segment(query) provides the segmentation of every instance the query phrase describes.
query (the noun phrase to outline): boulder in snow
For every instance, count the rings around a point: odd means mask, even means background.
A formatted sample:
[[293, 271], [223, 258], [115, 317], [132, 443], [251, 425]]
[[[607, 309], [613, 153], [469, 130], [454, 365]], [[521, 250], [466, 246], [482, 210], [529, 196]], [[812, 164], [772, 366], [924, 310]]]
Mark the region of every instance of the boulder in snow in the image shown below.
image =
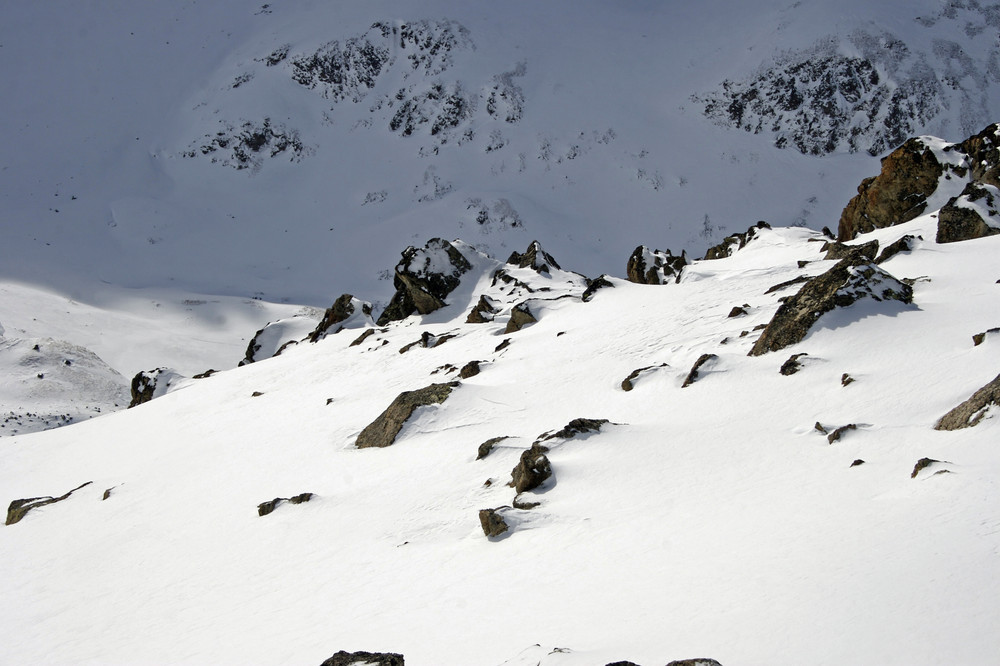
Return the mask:
[[327, 335], [335, 334], [346, 328], [360, 327], [372, 325], [372, 304], [353, 297], [351, 294], [344, 294], [337, 298], [333, 305], [325, 311], [323, 318], [313, 331], [308, 336], [309, 342], [316, 342]]
[[960, 195], [951, 199], [939, 212], [936, 239], [937, 243], [949, 243], [980, 238], [1000, 233], [1000, 213], [997, 208], [1000, 203], [1000, 189], [991, 185], [979, 185], [970, 182]]
[[938, 430], [955, 430], [974, 426], [981, 422], [991, 411], [995, 411], [1000, 404], [1000, 374], [978, 390], [972, 396], [940, 418], [934, 427]]
[[500, 509], [483, 509], [479, 511], [479, 517], [482, 529], [486, 536], [492, 538], [498, 537], [505, 533], [509, 530], [509, 526], [504, 519]]
[[349, 653], [345, 651], [339, 651], [333, 655], [322, 663], [320, 666], [404, 666], [404, 658], [402, 654], [394, 653], [374, 653], [362, 651]]
[[361, 431], [356, 441], [356, 448], [386, 447], [391, 445], [407, 420], [418, 407], [443, 403], [448, 397], [453, 389], [458, 386], [458, 382], [433, 384], [418, 390], [401, 392], [383, 413]]
[[172, 369], [163, 367], [148, 371], [141, 371], [134, 376], [130, 386], [131, 396], [131, 403], [127, 406], [131, 408], [166, 394], [184, 377]]
[[550, 450], [536, 442], [528, 449], [523, 452], [519, 461], [512, 471], [512, 480], [510, 484], [518, 494], [536, 488], [553, 475], [551, 465], [545, 454]]
[[12, 525], [18, 522], [31, 510], [39, 507], [59, 502], [68, 498], [76, 491], [92, 483], [89, 481], [58, 497], [38, 497], [14, 500], [9, 504], [5, 525]]
[[527, 302], [522, 302], [512, 308], [510, 318], [504, 332], [507, 334], [521, 330], [524, 326], [538, 322], [537, 318], [531, 313]]

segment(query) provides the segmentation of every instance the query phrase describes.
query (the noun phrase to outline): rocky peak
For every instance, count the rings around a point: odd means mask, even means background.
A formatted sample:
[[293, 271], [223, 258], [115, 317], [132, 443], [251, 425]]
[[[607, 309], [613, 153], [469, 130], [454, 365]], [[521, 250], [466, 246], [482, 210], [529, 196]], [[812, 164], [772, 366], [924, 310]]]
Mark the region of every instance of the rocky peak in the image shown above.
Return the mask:
[[379, 318], [377, 324], [382, 326], [392, 321], [402, 320], [413, 314], [428, 314], [446, 305], [444, 298], [459, 285], [461, 276], [473, 268], [471, 263], [454, 244], [439, 238], [433, 238], [423, 248], [409, 247], [402, 252], [402, 258], [395, 268], [394, 285], [396, 291], [388, 306]]
[[543, 249], [540, 243], [537, 240], [532, 242], [524, 253], [513, 252], [506, 263], [518, 266], [520, 268], [530, 268], [538, 272], [543, 272], [548, 273], [552, 269], [562, 269], [557, 261]]

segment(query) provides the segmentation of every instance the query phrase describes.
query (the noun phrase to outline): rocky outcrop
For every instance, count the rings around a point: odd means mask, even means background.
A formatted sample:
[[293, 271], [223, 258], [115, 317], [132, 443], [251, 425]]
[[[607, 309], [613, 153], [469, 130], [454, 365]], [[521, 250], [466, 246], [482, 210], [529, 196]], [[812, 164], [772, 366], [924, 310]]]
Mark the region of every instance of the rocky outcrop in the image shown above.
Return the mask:
[[182, 377], [175, 371], [169, 368], [158, 368], [148, 371], [141, 371], [134, 376], [130, 385], [131, 401], [128, 407], [131, 408], [149, 401], [156, 397], [162, 396]]
[[969, 175], [974, 182], [1000, 187], [1000, 124], [993, 123], [977, 134], [958, 144], [957, 149], [968, 156], [967, 164], [970, 171]]
[[444, 299], [460, 284], [461, 276], [472, 268], [470, 262], [454, 244], [436, 237], [419, 249], [412, 246], [403, 251], [401, 260], [395, 268], [394, 285], [396, 291], [387, 307], [379, 317], [377, 324], [381, 327], [390, 322], [402, 320], [415, 313], [425, 315], [439, 309], [446, 304]]
[[553, 257], [543, 249], [538, 241], [533, 241], [524, 253], [513, 252], [506, 263], [522, 268], [530, 268], [540, 273], [548, 273], [553, 269], [562, 269]]
[[850, 257], [856, 257], [859, 261], [863, 258], [869, 260], [874, 260], [879, 246], [877, 239], [863, 244], [855, 245], [848, 245], [837, 241], [824, 243], [820, 250], [826, 252], [823, 259], [828, 260], [841, 260]]
[[932, 150], [919, 138], [911, 138], [883, 159], [880, 174], [862, 181], [858, 188], [858, 193], [847, 205], [841, 215], [838, 230], [838, 241], [848, 241], [854, 239], [857, 235], [909, 221], [925, 212], [928, 198], [935, 192], [944, 169]]
[[330, 334], [335, 334], [347, 327], [349, 321], [353, 319], [361, 319], [360, 325], [371, 324], [372, 304], [358, 299], [349, 294], [342, 294], [325, 312], [322, 320], [308, 336], [309, 342], [316, 342]]
[[30, 510], [62, 501], [68, 498], [75, 492], [93, 483], [89, 481], [58, 497], [46, 496], [14, 500], [10, 503], [7, 513], [5, 525], [12, 525], [20, 521]]
[[883, 248], [875, 260], [875, 264], [881, 264], [891, 258], [902, 252], [911, 252], [915, 247], [918, 240], [923, 238], [909, 234], [907, 234]]
[[602, 427], [610, 422], [606, 419], [577, 418], [572, 420], [565, 426], [561, 429], [557, 431], [544, 433], [537, 438], [536, 442], [548, 441], [554, 439], [570, 439], [583, 434], [587, 434], [600, 431]]
[[676, 660], [668, 663], [666, 666], [722, 666], [717, 660], [706, 658], [695, 658], [693, 659]]
[[498, 537], [505, 533], [509, 530], [509, 526], [504, 519], [500, 509], [491, 508], [489, 509], [483, 509], [479, 511], [479, 515], [480, 523], [484, 533], [488, 537], [493, 538]]
[[404, 666], [404, 658], [402, 654], [394, 653], [373, 653], [361, 651], [349, 653], [345, 651], [339, 651], [323, 662], [320, 666]]
[[758, 236], [760, 230], [772, 228], [766, 221], [759, 221], [745, 232], [731, 235], [725, 238], [721, 243], [708, 249], [704, 258], [706, 260], [711, 260], [725, 258], [731, 256], [736, 252], [742, 249], [752, 240]]
[[460, 369], [459, 374], [460, 379], [467, 379], [479, 374], [481, 370], [480, 365], [480, 361], [475, 360], [467, 363]]
[[934, 427], [938, 430], [951, 431], [975, 426], [983, 420], [991, 410], [995, 410], [1000, 404], [1000, 374], [978, 390], [968, 399], [940, 418]]
[[698, 380], [700, 369], [708, 362], [718, 358], [716, 354], [710, 354], [706, 353], [701, 355], [694, 364], [682, 384], [682, 388], [685, 388], [691, 385]]
[[665, 251], [651, 250], [647, 246], [639, 245], [628, 259], [626, 267], [627, 279], [632, 283], [658, 285], [679, 281], [683, 266], [688, 264], [686, 253], [682, 252], [680, 256], [674, 256], [669, 249]]
[[469, 313], [466, 319], [466, 323], [473, 323], [477, 324], [486, 323], [492, 321], [499, 310], [494, 300], [486, 295], [481, 295], [479, 300]]
[[283, 502], [287, 502], [291, 504], [299, 504], [310, 501], [314, 497], [313, 493], [306, 492], [289, 498], [276, 498], [259, 504], [257, 508], [259, 516], [264, 516], [273, 512], [277, 506]]
[[553, 475], [551, 465], [545, 454], [550, 450], [536, 442], [530, 448], [523, 452], [519, 461], [512, 471], [512, 479], [509, 485], [513, 487], [518, 494], [535, 489]]
[[613, 288], [614, 286], [607, 277], [606, 275], [602, 275], [594, 279], [587, 281], [587, 287], [581, 296], [581, 300], [585, 302], [590, 302], [598, 290], [606, 288]]
[[949, 200], [939, 212], [936, 239], [937, 243], [949, 243], [980, 238], [1000, 233], [1000, 214], [997, 207], [1000, 202], [1000, 190], [995, 186], [969, 183], [960, 195]]
[[416, 391], [407, 391], [398, 395], [386, 410], [370, 424], [364, 428], [355, 442], [356, 448], [385, 447], [392, 445], [404, 424], [418, 407], [443, 403], [455, 387], [459, 386], [458, 382], [432, 384]]
[[526, 301], [517, 305], [512, 308], [510, 318], [505, 328], [505, 334], [520, 331], [524, 326], [538, 322], [537, 318], [531, 312]]
[[877, 301], [895, 300], [908, 304], [912, 302], [912, 288], [898, 280], [874, 264], [866, 262], [858, 255], [851, 255], [839, 262], [825, 273], [811, 279], [794, 295], [787, 298], [777, 311], [749, 352], [750, 357], [785, 348], [802, 340], [821, 316], [837, 307], [845, 307], [862, 298], [869, 297]]

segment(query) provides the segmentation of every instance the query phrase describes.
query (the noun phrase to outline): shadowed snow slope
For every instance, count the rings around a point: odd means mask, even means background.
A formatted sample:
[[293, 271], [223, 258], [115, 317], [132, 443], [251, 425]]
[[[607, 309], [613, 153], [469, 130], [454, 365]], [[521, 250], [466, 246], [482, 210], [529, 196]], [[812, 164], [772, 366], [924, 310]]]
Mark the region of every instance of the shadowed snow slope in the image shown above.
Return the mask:
[[[837, 262], [823, 259], [819, 233], [793, 228], [765, 230], [732, 257], [688, 265], [680, 283], [649, 287], [617, 279], [583, 303], [577, 287], [533, 294], [535, 323], [505, 335], [507, 309], [488, 323], [465, 324], [467, 309], [489, 290], [496, 264], [482, 263], [479, 285], [440, 311], [378, 328], [359, 345], [355, 330], [290, 347], [277, 357], [215, 375], [133, 409], [72, 426], [0, 441], [0, 485], [7, 500], [60, 494], [93, 480], [64, 501], [34, 510], [2, 533], [3, 660], [13, 663], [317, 664], [339, 649], [400, 652], [411, 665], [603, 664], [625, 658], [644, 665], [704, 654], [725, 664], [990, 663], [995, 656], [1000, 570], [995, 417], [955, 433], [933, 430], [937, 419], [995, 376], [1000, 350], [990, 337], [975, 347], [970, 336], [997, 325], [995, 262], [1000, 236], [944, 245], [933, 243], [936, 218], [926, 216], [858, 238], [889, 244], [907, 233], [926, 239], [881, 264], [885, 272], [913, 282], [913, 307], [889, 307], [868, 298], [824, 314], [801, 342], [779, 352], [748, 357], [753, 341], [790, 289], [764, 294], [769, 287], [801, 275], [819, 275]], [[460, 382], [445, 403], [417, 408], [387, 449], [355, 449], [356, 436], [402, 392], [457, 379], [456, 368], [478, 359], [481, 372]], [[553, 477], [515, 502], [510, 471], [536, 438], [582, 417], [610, 422], [584, 437], [545, 440]], [[491, 541], [480, 529], [479, 509], [502, 507], [510, 531]], [[257, 516], [261, 501], [313, 492], [312, 501]], [[689, 388], [680, 387], [695, 360], [707, 352], [718, 356]], [[789, 354], [806, 352], [808, 362], [791, 377], [778, 373]], [[515, 269], [533, 289], [562, 278]], [[655, 367], [626, 392], [620, 382], [637, 368]], [[814, 426], [831, 429], [855, 423], [832, 445]], [[924, 457], [943, 462], [911, 479], [913, 464]], [[479, 444], [503, 436], [486, 458], [476, 460]], [[400, 350], [428, 332], [438, 343]], [[735, 304], [748, 314], [728, 317]]]

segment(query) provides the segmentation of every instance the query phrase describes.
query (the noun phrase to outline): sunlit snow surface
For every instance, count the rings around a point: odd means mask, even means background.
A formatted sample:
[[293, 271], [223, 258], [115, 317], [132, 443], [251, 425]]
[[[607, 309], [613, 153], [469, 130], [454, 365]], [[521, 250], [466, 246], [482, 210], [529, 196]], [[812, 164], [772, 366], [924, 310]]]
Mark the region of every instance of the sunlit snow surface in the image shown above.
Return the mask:
[[[62, 493], [88, 480], [95, 483], [3, 530], [4, 659], [13, 663], [318, 663], [339, 649], [401, 651], [412, 664], [602, 664], [622, 658], [649, 665], [702, 654], [727, 664], [990, 663], [995, 654], [1000, 572], [995, 419], [953, 434], [932, 430], [936, 419], [995, 376], [1000, 356], [994, 338], [973, 347], [971, 336], [995, 325], [997, 238], [936, 246], [933, 216], [873, 234], [886, 244], [909, 232], [926, 240], [881, 266], [898, 278], [916, 278], [913, 306], [867, 300], [823, 316], [802, 344], [757, 358], [746, 355], [757, 334], [740, 335], [771, 318], [782, 292], [763, 295], [767, 288], [795, 276], [825, 271], [818, 234], [800, 229], [767, 230], [730, 259], [695, 263], [680, 284], [641, 287], [617, 279], [588, 302], [562, 297], [537, 308], [538, 323], [504, 336], [502, 317], [490, 324], [462, 323], [491, 276], [427, 320], [409, 319], [352, 346], [356, 329], [290, 348], [278, 357], [201, 380], [137, 408], [59, 430], [3, 440], [0, 485], [8, 499]], [[490, 542], [479, 529], [478, 509], [511, 505], [510, 470], [534, 439], [579, 417], [609, 419], [600, 433], [547, 442], [555, 480], [528, 496], [538, 508], [508, 513], [511, 536]], [[455, 377], [439, 367], [481, 360], [482, 373], [463, 381], [444, 404], [419, 410], [391, 448], [356, 450], [353, 439], [400, 392]], [[257, 503], [305, 492], [317, 498], [258, 518]], [[693, 362], [705, 352], [720, 358], [693, 386], [680, 387]], [[397, 351], [426, 332], [460, 334], [439, 346]], [[777, 370], [791, 353], [809, 353], [801, 372], [783, 377]], [[858, 425], [833, 444], [813, 428], [817, 420], [827, 426]], [[625, 393], [619, 384], [633, 369], [663, 364]], [[507, 435], [488, 458], [475, 461], [478, 444]], [[911, 479], [912, 467], [923, 456], [943, 461]], [[746, 304], [749, 315], [729, 319], [731, 307]]]

